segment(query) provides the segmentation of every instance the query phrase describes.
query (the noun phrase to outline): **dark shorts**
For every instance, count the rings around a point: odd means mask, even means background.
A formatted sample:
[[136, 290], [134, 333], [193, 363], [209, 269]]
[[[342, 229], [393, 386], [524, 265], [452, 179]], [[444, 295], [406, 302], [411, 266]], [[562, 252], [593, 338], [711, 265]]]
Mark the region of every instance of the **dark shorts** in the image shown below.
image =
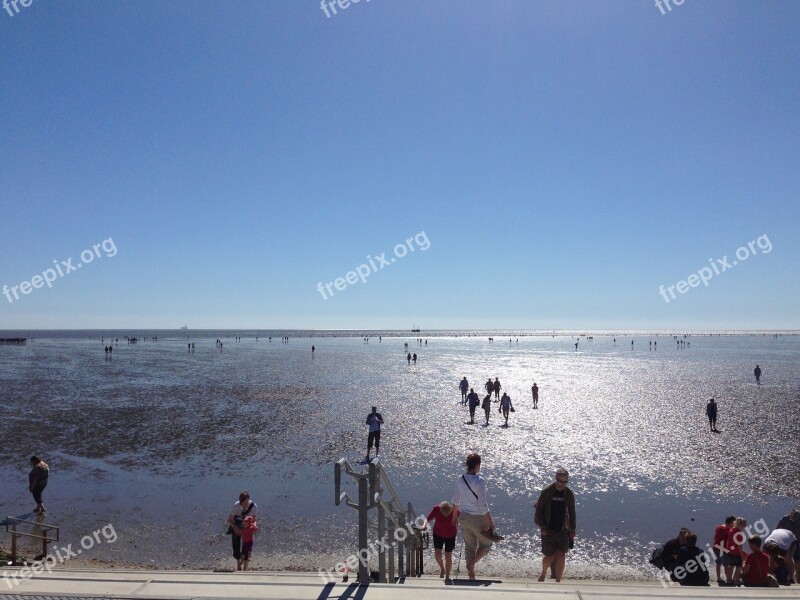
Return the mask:
[[567, 531], [562, 531], [558, 532], [547, 532], [547, 534], [542, 536], [542, 551], [545, 556], [552, 556], [556, 551], [566, 553], [569, 551], [569, 535]]
[[444, 538], [439, 536], [433, 533], [434, 548], [440, 550], [444, 547], [445, 552], [451, 552], [455, 549], [456, 536], [449, 538]]
[[374, 442], [375, 448], [379, 447], [380, 441], [380, 437], [381, 431], [376, 431], [374, 432], [369, 432], [368, 441], [368, 448], [372, 448]]
[[251, 555], [253, 546], [253, 542], [242, 542], [241, 547], [241, 558], [244, 560], [250, 560]]
[[721, 550], [717, 547], [713, 547], [712, 549], [715, 557], [715, 563], [721, 565], [723, 564], [723, 558], [722, 560], [723, 555]]
[[736, 556], [729, 554], [725, 554], [722, 558], [722, 565], [729, 567], [742, 567], [742, 560], [741, 556]]
[[237, 535], [234, 532], [231, 536], [233, 553], [233, 557], [237, 560], [241, 560], [241, 536]]

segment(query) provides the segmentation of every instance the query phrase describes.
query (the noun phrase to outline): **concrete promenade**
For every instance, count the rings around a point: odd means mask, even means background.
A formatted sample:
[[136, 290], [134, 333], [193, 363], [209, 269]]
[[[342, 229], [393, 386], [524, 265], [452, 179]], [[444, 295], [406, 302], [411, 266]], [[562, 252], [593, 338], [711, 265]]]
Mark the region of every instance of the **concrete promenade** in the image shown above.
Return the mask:
[[[203, 571], [177, 571], [99, 570], [59, 569], [23, 580], [11, 590], [5, 580], [0, 580], [0, 596], [1, 600], [45, 598], [103, 598], [163, 600], [184, 599], [216, 599], [317, 600], [406, 600], [449, 599], [486, 600], [528, 598], [535, 600], [588, 600], [682, 598], [736, 598], [749, 599], [800, 598], [800, 585], [770, 589], [712, 587], [708, 588], [665, 588], [657, 582], [624, 582], [572, 581], [539, 583], [531, 580], [515, 579], [454, 580], [454, 584], [445, 586], [442, 580], [431, 576], [406, 580], [400, 584], [372, 584], [360, 586], [351, 582], [325, 585], [317, 574], [301, 573], [218, 573]], [[19, 569], [7, 569], [9, 574]]]

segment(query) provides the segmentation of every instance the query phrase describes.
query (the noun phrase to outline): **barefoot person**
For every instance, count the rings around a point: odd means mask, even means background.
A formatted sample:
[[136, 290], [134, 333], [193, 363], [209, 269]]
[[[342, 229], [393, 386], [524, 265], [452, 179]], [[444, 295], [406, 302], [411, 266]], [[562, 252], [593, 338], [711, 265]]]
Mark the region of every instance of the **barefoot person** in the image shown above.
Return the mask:
[[36, 503], [36, 507], [33, 511], [37, 514], [42, 514], [46, 511], [43, 504], [42, 493], [47, 485], [49, 474], [49, 466], [37, 456], [32, 456], [30, 460], [32, 468], [29, 474], [29, 490], [33, 497]]
[[466, 404], [468, 391], [469, 391], [469, 384], [467, 379], [465, 375], [460, 382], [459, 386], [461, 393], [462, 400], [461, 401], [462, 405]]
[[245, 490], [240, 493], [238, 502], [236, 502], [228, 518], [229, 527], [228, 532], [231, 536], [232, 540], [233, 555], [237, 562], [237, 571], [243, 570], [244, 558], [242, 552], [242, 529], [245, 518], [252, 515], [254, 522], [256, 519], [256, 507], [255, 503], [251, 501], [249, 493]]
[[556, 568], [556, 582], [560, 582], [563, 575], [566, 554], [571, 547], [575, 536], [576, 528], [575, 497], [573, 493], [567, 486], [569, 478], [569, 472], [561, 466], [556, 472], [556, 481], [542, 491], [536, 505], [534, 521], [539, 526], [542, 538], [542, 549], [544, 556], [541, 574], [538, 581], [544, 581], [548, 569], [555, 560]]
[[487, 501], [485, 480], [479, 473], [481, 466], [481, 457], [476, 453], [472, 453], [467, 456], [465, 465], [468, 471], [458, 479], [456, 483], [453, 501], [454, 508], [453, 515], [453, 523], [458, 522], [461, 527], [465, 548], [466, 567], [470, 581], [476, 579], [475, 568], [478, 562], [488, 554], [494, 541], [487, 536], [493, 529], [493, 524]]
[[706, 414], [708, 418], [711, 432], [716, 432], [717, 409], [717, 405], [713, 397], [708, 402], [706, 408]]
[[532, 395], [533, 407], [534, 409], [538, 409], [538, 401], [539, 399], [538, 394], [539, 390], [537, 385], [534, 381], [534, 383], [531, 389]]
[[485, 413], [485, 425], [488, 426], [490, 417], [492, 400], [491, 402], [491, 396], [487, 394], [484, 398], [481, 405]]
[[370, 452], [374, 443], [376, 451], [376, 457], [379, 453], [380, 438], [381, 430], [381, 426], [384, 422], [381, 414], [377, 412], [377, 408], [373, 405], [372, 411], [368, 416], [365, 424], [369, 426], [368, 443], [368, 450], [366, 458], [369, 461]]
[[[435, 552], [435, 559], [440, 569], [439, 578], [445, 578], [447, 582], [451, 579], [452, 555], [455, 545], [457, 533], [457, 528], [453, 521], [453, 506], [450, 502], [444, 501], [433, 507], [426, 520], [425, 528], [429, 522], [433, 522], [433, 536]], [[443, 549], [444, 551], [444, 561], [443, 558]]]
[[241, 529], [241, 545], [242, 571], [246, 571], [249, 570], [249, 565], [252, 553], [254, 542], [254, 536], [258, 529], [254, 516], [251, 514], [244, 518]]
[[754, 370], [754, 375], [758, 386], [759, 384], [760, 386], [760, 380], [762, 372], [761, 368], [757, 364]]
[[476, 409], [479, 404], [479, 397], [472, 387], [468, 396], [468, 403], [470, 415], [470, 419], [469, 424], [474, 424], [474, 418]]
[[513, 407], [511, 402], [511, 398], [504, 392], [501, 398], [500, 403], [500, 410], [505, 420], [504, 426], [508, 428], [508, 420], [510, 411]]

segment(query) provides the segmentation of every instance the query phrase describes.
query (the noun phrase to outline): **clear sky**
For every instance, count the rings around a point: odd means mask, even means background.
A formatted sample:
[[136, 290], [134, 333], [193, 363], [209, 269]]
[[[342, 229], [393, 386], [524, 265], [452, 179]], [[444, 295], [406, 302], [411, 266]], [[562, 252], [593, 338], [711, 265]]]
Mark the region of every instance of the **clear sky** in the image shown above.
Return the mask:
[[[800, 328], [800, 251], [800, 4], [796, 2], [715, 2], [692, 0], [660, 9], [651, 0], [563, 1], [362, 0], [327, 16], [317, 0], [194, 2], [35, 0], [0, 10], [0, 153], [0, 286], [0, 328], [224, 327], [377, 328], [519, 327], [546, 328]], [[334, 281], [384, 252], [388, 265], [355, 284]], [[724, 257], [731, 266], [694, 287], [666, 289]], [[79, 263], [81, 252], [110, 238], [89, 263], [58, 276], [53, 261]], [[395, 246], [410, 238], [415, 250], [391, 263]], [[741, 245], [748, 259], [732, 264]]]

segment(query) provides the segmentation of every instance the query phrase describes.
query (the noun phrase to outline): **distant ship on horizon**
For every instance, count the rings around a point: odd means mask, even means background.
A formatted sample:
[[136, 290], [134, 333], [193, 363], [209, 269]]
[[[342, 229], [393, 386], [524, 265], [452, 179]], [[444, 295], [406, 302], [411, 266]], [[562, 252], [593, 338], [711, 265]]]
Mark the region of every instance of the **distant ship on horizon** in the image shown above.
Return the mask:
[[184, 331], [188, 330], [188, 326], [187, 325], [183, 325], [180, 329], [183, 331]]
[[420, 332], [420, 329], [414, 324], [412, 330], [410, 331], [416, 333]]

